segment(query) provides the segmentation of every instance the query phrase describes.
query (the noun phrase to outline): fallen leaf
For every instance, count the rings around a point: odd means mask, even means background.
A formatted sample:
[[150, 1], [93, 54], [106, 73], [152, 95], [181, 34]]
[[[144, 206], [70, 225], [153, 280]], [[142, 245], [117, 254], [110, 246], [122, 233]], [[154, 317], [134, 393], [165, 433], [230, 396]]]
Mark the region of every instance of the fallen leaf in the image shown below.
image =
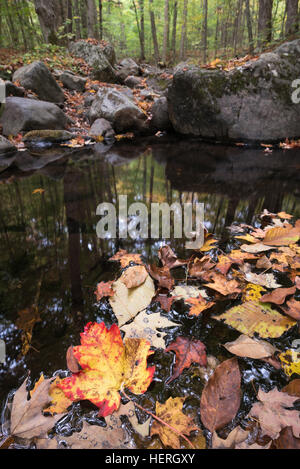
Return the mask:
[[299, 411], [295, 410], [287, 410], [292, 407], [297, 397], [278, 391], [276, 388], [265, 394], [260, 388], [257, 396], [258, 402], [254, 404], [248, 416], [257, 418], [263, 433], [274, 439], [278, 438], [282, 429], [289, 426], [292, 427], [293, 435], [298, 439], [300, 435], [300, 426]]
[[244, 274], [247, 281], [251, 283], [260, 285], [267, 288], [272, 289], [276, 288], [281, 287], [281, 285], [277, 283], [277, 282], [273, 274], [270, 273], [266, 274], [260, 273], [262, 274], [256, 274], [252, 272], [249, 272]]
[[285, 332], [296, 324], [296, 322], [289, 318], [285, 317], [272, 308], [267, 304], [249, 301], [234, 307], [223, 314], [219, 316], [214, 316], [214, 319], [220, 321], [224, 320], [226, 324], [234, 328], [240, 332], [247, 335], [252, 336], [256, 333], [260, 335], [263, 338], [276, 338], [281, 336]]
[[73, 346], [70, 346], [67, 351], [66, 358], [67, 362], [67, 366], [69, 370], [73, 373], [77, 373], [80, 371], [80, 367], [76, 358], [74, 354], [74, 350]]
[[134, 266], [129, 268], [124, 272], [120, 278], [120, 281], [124, 283], [125, 286], [129, 289], [136, 288], [142, 285], [146, 280], [148, 276], [147, 270], [146, 270], [144, 266]]
[[115, 324], [108, 330], [103, 323], [89, 323], [81, 335], [81, 346], [74, 347], [74, 354], [83, 371], [62, 380], [57, 386], [63, 391], [68, 399], [74, 401], [89, 400], [99, 408], [99, 416], [104, 417], [119, 409], [120, 403], [120, 396], [119, 391], [123, 385], [135, 394], [143, 394], [149, 386], [154, 375], [155, 367], [147, 367], [147, 357], [151, 354], [149, 342], [144, 339], [128, 339], [123, 343], [119, 329]]
[[277, 356], [281, 362], [284, 373], [288, 376], [292, 376], [294, 373], [300, 375], [300, 352], [296, 350], [290, 349], [289, 349], [284, 352], [283, 352]]
[[216, 368], [214, 373], [210, 378], [204, 389], [201, 397], [200, 408], [201, 419], [204, 426], [211, 432], [213, 432], [224, 427], [228, 423], [233, 420], [237, 413], [240, 406], [241, 392], [241, 375], [236, 357], [223, 362]]
[[258, 359], [267, 358], [273, 356], [277, 349], [267, 342], [263, 341], [253, 338], [253, 339], [245, 335], [241, 335], [234, 341], [225, 343], [224, 346], [229, 352], [240, 357], [246, 357], [254, 359]]
[[109, 302], [118, 320], [119, 326], [121, 327], [136, 316], [140, 312], [147, 308], [151, 302], [155, 294], [155, 287], [153, 281], [148, 274], [145, 282], [139, 287], [132, 289], [128, 289], [120, 279], [113, 284], [114, 296], [110, 298]]
[[286, 306], [280, 306], [281, 309], [284, 313], [297, 321], [299, 321], [300, 319], [300, 301], [298, 301], [294, 299], [294, 298], [288, 301], [287, 300]]
[[176, 379], [183, 371], [185, 369], [190, 367], [192, 363], [197, 363], [201, 366], [207, 367], [206, 346], [199, 340], [191, 340], [185, 337], [177, 337], [175, 341], [168, 346], [165, 351], [166, 352], [174, 351], [176, 355], [176, 360], [172, 376], [166, 381], [169, 383]]
[[216, 432], [213, 433], [212, 440], [212, 448], [215, 449], [235, 449], [236, 445], [240, 444], [246, 440], [249, 434], [249, 431], [246, 431], [242, 429], [242, 428], [238, 426], [233, 429], [229, 434], [226, 439], [223, 439], [218, 436]]
[[268, 270], [272, 268], [272, 264], [268, 257], [266, 256], [264, 256], [259, 259], [258, 260], [256, 264], [256, 268], [261, 269]]
[[183, 260], [179, 260], [176, 255], [173, 251], [169, 246], [164, 246], [158, 251], [158, 256], [162, 263], [164, 267], [168, 267], [170, 269], [177, 267], [182, 266], [187, 264], [187, 261]]
[[153, 300], [159, 302], [162, 309], [166, 312], [170, 312], [174, 299], [173, 297], [168, 297], [166, 294], [158, 293]]
[[131, 263], [139, 264], [143, 264], [140, 254], [130, 254], [125, 250], [121, 250], [108, 260], [113, 261], [119, 262], [121, 263], [121, 267], [124, 268], [128, 267]]
[[284, 392], [290, 395], [291, 396], [295, 396], [300, 397], [300, 379], [295, 379], [291, 381], [282, 389], [282, 392]]
[[283, 304], [287, 296], [294, 294], [296, 291], [296, 287], [291, 287], [289, 288], [279, 288], [272, 291], [272, 292], [265, 295], [260, 298], [261, 303], [262, 302], [268, 302], [273, 303], [279, 305]]
[[[174, 398], [170, 397], [163, 405], [156, 401], [156, 415], [165, 422], [169, 424], [179, 432], [187, 436], [193, 431], [198, 429], [192, 418], [184, 414], [182, 410], [185, 399], [184, 397], [178, 397]], [[163, 445], [175, 449], [180, 449], [180, 436], [168, 427], [155, 420], [154, 421], [151, 430], [151, 435], [158, 434]]]
[[291, 244], [296, 243], [299, 239], [299, 229], [295, 227], [276, 227], [272, 228], [266, 232], [266, 235], [262, 243], [271, 246], [287, 246]]
[[164, 338], [166, 335], [166, 333], [157, 331], [160, 329], [172, 327], [180, 325], [171, 321], [166, 317], [160, 315], [160, 313], [147, 314], [144, 310], [143, 312], [136, 316], [134, 320], [129, 324], [122, 327], [121, 329], [125, 334], [125, 338], [146, 338], [150, 342], [153, 347], [165, 349], [165, 342]]
[[196, 258], [192, 261], [194, 262], [189, 263], [189, 276], [192, 277], [201, 278], [205, 279], [207, 274], [215, 265], [211, 260], [210, 256], [206, 255], [208, 256], [204, 256], [200, 259], [201, 258]]
[[295, 438], [291, 427], [287, 427], [283, 429], [282, 429], [279, 436], [276, 440], [273, 440], [272, 444], [271, 449], [279, 449], [283, 450], [292, 449], [300, 449], [300, 438]]
[[271, 246], [267, 246], [261, 243], [256, 243], [258, 244], [248, 245], [243, 245], [241, 246], [241, 250], [249, 253], [256, 254], [261, 252], [268, 251], [273, 249], [275, 248]]
[[242, 299], [244, 302], [251, 301], [255, 301], [255, 302], [259, 301], [264, 292], [266, 292], [266, 289], [259, 285], [254, 284], [252, 283], [248, 283], [244, 290], [243, 289]]
[[51, 384], [51, 379], [43, 380], [36, 388], [30, 400], [27, 399], [28, 394], [26, 390], [28, 379], [26, 379], [20, 388], [16, 392], [12, 403], [11, 422], [10, 430], [12, 435], [18, 437], [26, 439], [31, 439], [37, 437], [45, 437], [48, 431], [62, 418], [63, 414], [45, 417], [43, 414], [44, 407], [49, 403], [50, 399], [48, 392]]
[[187, 300], [191, 298], [197, 298], [200, 296], [204, 298], [208, 298], [207, 294], [206, 294], [205, 290], [192, 286], [182, 285], [184, 286], [176, 286], [171, 293], [172, 296], [177, 300]]
[[168, 267], [158, 267], [154, 264], [148, 267], [148, 271], [152, 278], [156, 280], [158, 282], [158, 286], [165, 289], [170, 290], [173, 288], [174, 284], [174, 279], [172, 276]]
[[205, 285], [207, 287], [217, 291], [223, 295], [225, 296], [230, 295], [234, 293], [241, 293], [241, 290], [239, 284], [236, 280], [229, 280], [224, 276], [220, 274], [214, 273], [212, 277], [213, 283], [209, 283]]
[[108, 282], [101, 282], [97, 285], [97, 289], [95, 292], [96, 297], [98, 302], [104, 297], [111, 297], [114, 295], [114, 291], [112, 287], [112, 286], [114, 282], [112, 281]]
[[122, 421], [121, 417], [126, 416], [128, 419], [135, 432], [139, 433], [143, 438], [149, 436], [150, 430], [150, 425], [152, 420], [150, 416], [143, 424], [140, 424], [136, 415], [134, 402], [130, 401], [125, 405], [121, 403], [119, 410], [108, 416], [107, 416], [105, 420], [108, 426], [111, 430], [121, 428], [122, 426]]
[[189, 312], [189, 316], [199, 316], [203, 311], [208, 309], [215, 305], [215, 302], [209, 302], [200, 296], [197, 298], [188, 298], [185, 303], [192, 305], [192, 307]]

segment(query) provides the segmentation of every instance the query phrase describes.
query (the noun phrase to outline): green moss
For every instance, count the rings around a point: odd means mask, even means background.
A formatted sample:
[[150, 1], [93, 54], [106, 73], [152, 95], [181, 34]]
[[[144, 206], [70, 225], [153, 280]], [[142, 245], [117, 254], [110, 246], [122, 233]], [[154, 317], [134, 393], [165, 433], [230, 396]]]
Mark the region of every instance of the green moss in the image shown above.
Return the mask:
[[63, 130], [36, 130], [28, 132], [25, 136], [23, 140], [26, 141], [30, 141], [43, 140], [52, 142], [65, 141], [72, 139], [74, 135], [67, 131]]

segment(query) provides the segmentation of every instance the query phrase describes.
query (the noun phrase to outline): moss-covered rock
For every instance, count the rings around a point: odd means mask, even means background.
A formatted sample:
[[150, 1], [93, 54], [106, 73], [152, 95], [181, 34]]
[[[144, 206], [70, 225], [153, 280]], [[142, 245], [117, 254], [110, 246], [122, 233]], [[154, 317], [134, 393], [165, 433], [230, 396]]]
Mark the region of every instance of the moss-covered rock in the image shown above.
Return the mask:
[[24, 142], [40, 142], [45, 141], [55, 143], [57, 143], [70, 140], [74, 138], [74, 134], [64, 130], [36, 130], [26, 133], [23, 139]]
[[258, 60], [249, 62], [231, 71], [201, 69], [195, 66], [181, 68], [175, 73], [173, 82], [168, 94], [168, 105], [170, 118], [175, 130], [182, 134], [199, 136], [209, 139], [227, 141], [276, 141], [287, 138], [295, 138], [300, 137], [300, 121], [299, 116], [300, 104], [292, 101], [292, 93], [296, 90], [292, 87], [293, 81], [300, 78], [300, 39], [284, 44], [271, 53], [262, 54]]

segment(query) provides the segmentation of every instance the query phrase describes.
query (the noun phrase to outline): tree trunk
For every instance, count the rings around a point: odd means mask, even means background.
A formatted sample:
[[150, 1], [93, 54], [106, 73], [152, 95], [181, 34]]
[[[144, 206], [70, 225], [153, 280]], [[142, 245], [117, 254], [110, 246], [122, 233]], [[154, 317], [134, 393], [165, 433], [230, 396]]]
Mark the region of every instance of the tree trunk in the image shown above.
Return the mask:
[[203, 62], [206, 63], [207, 61], [207, 30], [208, 10], [208, 0], [204, 0], [203, 5], [204, 18], [203, 23], [202, 39], [203, 57]]
[[251, 16], [250, 5], [249, 0], [245, 0], [245, 11], [247, 23], [248, 36], [249, 42], [249, 52], [252, 56], [254, 52], [253, 30], [252, 29], [252, 20]]
[[160, 60], [159, 48], [158, 44], [156, 28], [155, 17], [153, 9], [153, 0], [149, 0], [149, 9], [151, 25], [152, 39], [153, 39], [154, 53], [156, 63], [158, 63]]
[[169, 31], [169, 0], [165, 0], [164, 17], [164, 27], [163, 46], [162, 59], [165, 64], [167, 60], [168, 45]]
[[177, 24], [178, 6], [178, 2], [179, 1], [175, 0], [174, 3], [173, 21], [172, 40], [172, 48], [173, 60], [175, 60], [176, 56], [176, 44], [177, 28]]
[[180, 60], [184, 60], [185, 54], [185, 48], [187, 29], [187, 20], [188, 4], [188, 0], [184, 0], [183, 15], [183, 20], [181, 36], [180, 51]]
[[285, 32], [286, 36], [293, 34], [298, 31], [298, 0], [286, 0], [286, 12], [287, 14], [285, 28]]
[[259, 45], [261, 46], [269, 42], [271, 42], [272, 38], [272, 12], [273, 0], [259, 0], [259, 5], [258, 28], [258, 37]]
[[79, 0], [75, 0], [74, 3], [75, 21], [75, 32], [76, 38], [77, 40], [81, 38], [81, 30], [80, 13]]
[[87, 21], [88, 37], [91, 38], [97, 38], [99, 37], [98, 32], [98, 28], [96, 27], [97, 19], [97, 10], [95, 4], [95, 0], [87, 0]]
[[58, 44], [57, 31], [57, 19], [58, 5], [56, 0], [34, 0], [35, 8], [36, 12], [38, 16], [43, 36], [46, 43]]

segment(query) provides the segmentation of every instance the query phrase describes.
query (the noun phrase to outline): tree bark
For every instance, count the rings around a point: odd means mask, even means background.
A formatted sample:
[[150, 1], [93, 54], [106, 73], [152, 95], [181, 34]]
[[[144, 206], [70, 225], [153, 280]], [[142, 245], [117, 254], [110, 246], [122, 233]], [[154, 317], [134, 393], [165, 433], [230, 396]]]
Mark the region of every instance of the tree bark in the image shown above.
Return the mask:
[[247, 23], [248, 36], [249, 44], [249, 52], [252, 56], [254, 52], [253, 30], [252, 27], [252, 20], [251, 16], [250, 5], [249, 0], [245, 0], [245, 11]]
[[183, 20], [181, 36], [180, 49], [180, 60], [184, 60], [185, 54], [185, 48], [187, 29], [187, 22], [188, 4], [188, 0], [184, 0], [183, 15]]
[[259, 45], [261, 46], [269, 42], [271, 42], [272, 38], [272, 12], [273, 0], [259, 0], [259, 4], [258, 27], [258, 37]]
[[165, 0], [164, 17], [164, 27], [163, 46], [162, 59], [165, 64], [167, 60], [168, 45], [169, 31], [169, 0]]
[[176, 0], [174, 0], [173, 22], [172, 39], [172, 48], [173, 60], [175, 60], [176, 56], [176, 44], [177, 28], [177, 24], [178, 6], [178, 1]]
[[285, 32], [286, 36], [293, 34], [298, 31], [298, 0], [286, 0], [286, 15], [287, 13], [285, 28]]
[[149, 9], [151, 26], [152, 38], [153, 39], [154, 53], [156, 63], [158, 63], [160, 60], [159, 48], [158, 44], [156, 28], [155, 17], [153, 9], [153, 0], [149, 0]]
[[57, 36], [57, 19], [58, 5], [56, 0], [34, 0], [35, 8], [36, 12], [38, 16], [43, 36], [46, 43], [56, 44], [59, 42]]

